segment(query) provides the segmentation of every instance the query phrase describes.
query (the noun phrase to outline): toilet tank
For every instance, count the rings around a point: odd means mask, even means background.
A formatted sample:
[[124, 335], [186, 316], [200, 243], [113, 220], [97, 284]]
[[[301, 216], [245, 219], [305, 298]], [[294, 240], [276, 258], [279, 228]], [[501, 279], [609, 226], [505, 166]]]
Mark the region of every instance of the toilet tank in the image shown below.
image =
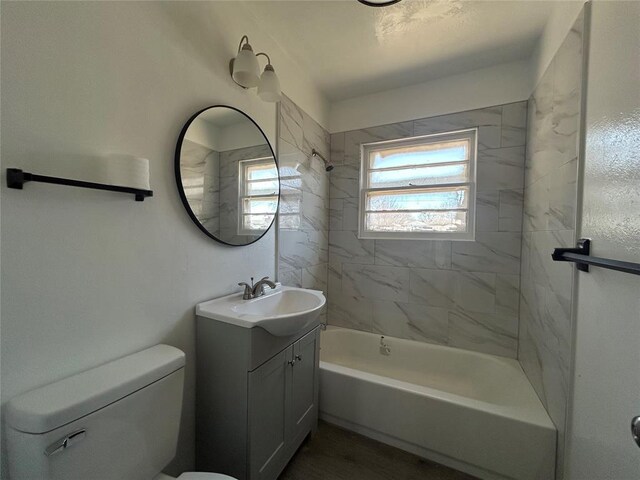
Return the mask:
[[182, 404], [185, 356], [181, 350], [167, 345], [158, 345], [28, 392], [11, 400], [5, 410], [9, 471], [11, 480], [151, 480], [172, 460], [176, 451]]

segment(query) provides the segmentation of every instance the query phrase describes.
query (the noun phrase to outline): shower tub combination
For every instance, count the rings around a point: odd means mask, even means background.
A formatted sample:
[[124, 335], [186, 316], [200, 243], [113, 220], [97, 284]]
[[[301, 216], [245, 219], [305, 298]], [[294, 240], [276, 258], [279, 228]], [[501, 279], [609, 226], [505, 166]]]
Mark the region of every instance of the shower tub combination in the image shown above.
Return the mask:
[[545, 410], [517, 361], [507, 358], [414, 341], [385, 337], [383, 346], [379, 335], [330, 326], [322, 333], [320, 361], [320, 417], [329, 422], [483, 479], [553, 480], [555, 471], [556, 430]]

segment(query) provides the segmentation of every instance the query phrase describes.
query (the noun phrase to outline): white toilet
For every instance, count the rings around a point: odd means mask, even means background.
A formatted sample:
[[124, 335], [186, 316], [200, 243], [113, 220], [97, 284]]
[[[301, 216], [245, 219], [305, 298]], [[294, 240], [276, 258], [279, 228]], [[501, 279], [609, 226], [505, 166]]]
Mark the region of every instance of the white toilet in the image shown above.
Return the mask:
[[[176, 453], [182, 404], [185, 356], [179, 349], [165, 345], [158, 345], [31, 391], [12, 399], [6, 406], [8, 460], [11, 480], [167, 480], [174, 478], [161, 473]], [[213, 473], [188, 472], [179, 476], [178, 480], [234, 480], [229, 476]]]

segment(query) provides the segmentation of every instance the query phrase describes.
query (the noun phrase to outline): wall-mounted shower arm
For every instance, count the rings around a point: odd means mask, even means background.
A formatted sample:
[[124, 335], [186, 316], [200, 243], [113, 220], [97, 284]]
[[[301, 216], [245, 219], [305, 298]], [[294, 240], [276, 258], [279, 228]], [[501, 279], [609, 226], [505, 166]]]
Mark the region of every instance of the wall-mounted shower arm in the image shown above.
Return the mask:
[[312, 156], [321, 159], [325, 164], [325, 169], [328, 173], [329, 172], [334, 169], [334, 166], [331, 161], [328, 161], [328, 160], [324, 158], [324, 156], [314, 149], [312, 149]]

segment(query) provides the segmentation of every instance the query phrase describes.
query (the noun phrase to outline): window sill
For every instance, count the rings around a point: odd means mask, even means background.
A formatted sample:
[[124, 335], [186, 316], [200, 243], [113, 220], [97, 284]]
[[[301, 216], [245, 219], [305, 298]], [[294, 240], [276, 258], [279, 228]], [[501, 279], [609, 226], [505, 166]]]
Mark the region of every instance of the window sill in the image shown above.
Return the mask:
[[383, 232], [377, 233], [373, 232], [359, 233], [358, 234], [358, 239], [369, 240], [410, 240], [451, 241], [457, 241], [470, 242], [475, 241], [475, 233], [456, 234], [444, 233], [423, 233], [393, 232]]

